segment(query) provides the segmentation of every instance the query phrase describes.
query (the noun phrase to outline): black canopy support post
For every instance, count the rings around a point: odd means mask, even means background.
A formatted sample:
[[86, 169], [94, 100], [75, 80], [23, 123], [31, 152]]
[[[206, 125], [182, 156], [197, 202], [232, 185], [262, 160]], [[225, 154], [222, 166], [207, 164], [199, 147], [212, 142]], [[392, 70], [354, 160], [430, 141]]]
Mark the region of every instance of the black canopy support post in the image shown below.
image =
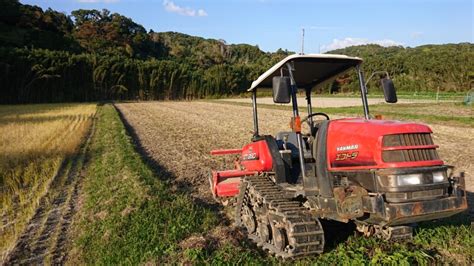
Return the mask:
[[[307, 110], [308, 116], [312, 114], [312, 108], [311, 93], [311, 89], [312, 88], [308, 87], [306, 89]], [[308, 121], [310, 125], [310, 128], [313, 128], [313, 118], [309, 116]]]
[[[316, 178], [315, 177], [316, 172], [315, 169], [313, 173], [308, 173], [303, 180], [304, 190], [306, 195], [309, 196], [315, 195], [317, 194], [319, 189], [318, 186], [318, 182]], [[314, 126], [313, 118], [309, 115], [313, 113], [312, 109], [311, 92], [312, 87], [309, 86], [305, 88], [306, 95], [308, 118], [308, 122], [310, 126], [310, 133], [313, 134], [313, 130]], [[312, 141], [316, 141], [315, 139]]]
[[255, 88], [252, 92], [252, 103], [253, 111], [254, 129], [254, 133], [253, 137], [255, 138], [259, 136], [258, 120], [257, 109], [257, 101], [256, 103], [257, 93]]
[[358, 66], [357, 64], [356, 68], [358, 75], [361, 93], [362, 102], [364, 110], [364, 116], [366, 120], [369, 120], [370, 118], [368, 103], [367, 96], [367, 90], [365, 84], [363, 73], [359, 64]]
[[[299, 113], [297, 101], [297, 87], [293, 74], [294, 67], [290, 63], [286, 63], [287, 68], [289, 73], [291, 85], [292, 109], [293, 109], [293, 118], [299, 117]], [[303, 142], [301, 134], [301, 132], [296, 132], [298, 148], [299, 152], [299, 158], [301, 170], [301, 175], [303, 179], [303, 185], [307, 182], [306, 169], [304, 159]]]

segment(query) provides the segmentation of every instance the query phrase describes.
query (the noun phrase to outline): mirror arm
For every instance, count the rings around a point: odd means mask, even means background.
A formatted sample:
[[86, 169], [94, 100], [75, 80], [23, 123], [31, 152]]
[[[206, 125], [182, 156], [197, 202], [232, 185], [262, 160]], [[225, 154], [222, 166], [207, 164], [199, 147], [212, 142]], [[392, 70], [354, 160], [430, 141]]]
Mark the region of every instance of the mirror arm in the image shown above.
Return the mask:
[[[291, 94], [292, 104], [293, 114], [293, 118], [299, 117], [299, 113], [298, 109], [296, 93], [297, 93], [297, 87], [293, 74], [294, 68], [290, 63], [286, 63], [288, 70], [290, 78], [291, 88]], [[302, 179], [303, 177], [303, 186], [307, 181], [308, 183], [307, 178], [305, 168], [306, 170], [304, 159], [303, 142], [301, 134], [301, 132], [296, 132], [297, 141], [299, 153], [299, 157]]]
[[[307, 108], [308, 116], [312, 114], [312, 109], [311, 92], [311, 88], [309, 87], [306, 88], [306, 92]], [[311, 116], [308, 118], [308, 122], [309, 122], [311, 128], [313, 128], [313, 118]]]
[[360, 65], [357, 65], [356, 68], [358, 74], [361, 93], [362, 102], [364, 110], [364, 116], [366, 120], [369, 120], [370, 118], [368, 103], [367, 96], [367, 89], [365, 85], [364, 78]]
[[259, 135], [258, 120], [257, 109], [257, 105], [256, 101], [257, 95], [256, 90], [255, 88], [252, 92], [252, 102], [254, 126], [254, 137], [258, 137]]
[[[365, 87], [367, 88], [367, 86], [370, 80], [377, 74], [385, 74], [387, 78], [391, 79], [390, 78], [388, 71], [376, 71], [374, 72], [373, 72], [369, 78], [365, 83]], [[367, 90], [366, 91], [367, 93]]]

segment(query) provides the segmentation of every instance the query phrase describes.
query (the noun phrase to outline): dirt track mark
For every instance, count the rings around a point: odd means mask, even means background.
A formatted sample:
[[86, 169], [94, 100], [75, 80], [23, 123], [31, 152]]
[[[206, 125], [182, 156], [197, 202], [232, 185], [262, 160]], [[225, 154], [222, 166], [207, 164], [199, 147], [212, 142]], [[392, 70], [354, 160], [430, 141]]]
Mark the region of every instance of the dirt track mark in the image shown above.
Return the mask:
[[82, 171], [86, 158], [86, 153], [95, 129], [95, 115], [93, 121], [79, 150], [73, 157], [64, 160], [57, 174], [53, 179], [46, 195], [41, 198], [38, 208], [14, 247], [7, 258], [6, 264], [10, 265], [39, 264], [64, 264], [67, 257], [68, 235], [71, 222], [73, 217], [77, 210], [77, 204], [81, 183], [82, 175]]

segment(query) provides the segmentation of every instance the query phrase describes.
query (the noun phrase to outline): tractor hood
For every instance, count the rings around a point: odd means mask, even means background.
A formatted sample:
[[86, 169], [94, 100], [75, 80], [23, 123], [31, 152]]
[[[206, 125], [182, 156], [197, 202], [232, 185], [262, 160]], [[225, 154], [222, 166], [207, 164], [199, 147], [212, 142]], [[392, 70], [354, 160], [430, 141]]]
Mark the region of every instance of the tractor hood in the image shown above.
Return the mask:
[[255, 80], [248, 91], [252, 91], [258, 88], [272, 88], [272, 78], [275, 76], [280, 76], [281, 74], [288, 75], [286, 64], [291, 63], [294, 69], [293, 74], [297, 87], [302, 88], [312, 88], [332, 80], [336, 77], [344, 73], [354, 67], [362, 63], [362, 59], [357, 57], [351, 57], [344, 55], [322, 54], [307, 54], [303, 55], [297, 54], [286, 57], [264, 73]]
[[421, 124], [387, 120], [343, 119], [331, 121], [328, 129], [327, 148], [329, 165], [327, 166], [331, 170], [346, 170], [392, 168], [413, 167], [422, 167], [443, 165], [443, 161], [439, 159], [436, 149], [439, 147], [434, 144], [431, 135], [432, 131], [428, 126]]

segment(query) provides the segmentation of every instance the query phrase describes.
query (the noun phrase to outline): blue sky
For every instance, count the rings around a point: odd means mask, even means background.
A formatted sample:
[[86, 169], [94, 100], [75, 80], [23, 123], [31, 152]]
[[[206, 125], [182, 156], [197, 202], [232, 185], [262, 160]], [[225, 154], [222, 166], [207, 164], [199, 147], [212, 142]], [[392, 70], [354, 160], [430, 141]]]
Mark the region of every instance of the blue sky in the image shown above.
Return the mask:
[[19, 0], [25, 4], [32, 4], [45, 8], [49, 7], [68, 14], [74, 9], [100, 9], [105, 8], [132, 18], [136, 22], [144, 26], [147, 30], [152, 29], [157, 32], [166, 31], [175, 31], [207, 38], [223, 39], [229, 43], [246, 43], [259, 46], [262, 50], [271, 51], [281, 48], [299, 52], [301, 44], [301, 29], [305, 27], [305, 53], [316, 53], [355, 44], [376, 43], [387, 46], [391, 45], [416, 46], [424, 44], [434, 44], [468, 42], [474, 42], [474, 14], [473, 0], [406, 0], [394, 1], [356, 0], [352, 1], [344, 0], [192, 0]]

